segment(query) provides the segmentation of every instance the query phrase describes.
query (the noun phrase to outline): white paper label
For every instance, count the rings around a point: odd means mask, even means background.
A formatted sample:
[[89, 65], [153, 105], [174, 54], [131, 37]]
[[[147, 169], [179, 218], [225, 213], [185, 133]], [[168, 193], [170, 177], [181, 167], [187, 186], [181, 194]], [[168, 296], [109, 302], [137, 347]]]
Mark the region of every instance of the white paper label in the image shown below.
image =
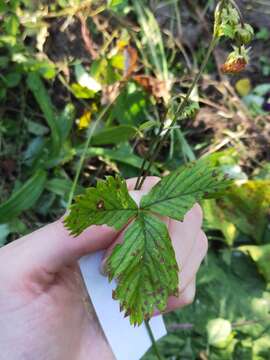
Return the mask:
[[[151, 346], [151, 342], [146, 328], [144, 324], [138, 327], [134, 327], [130, 325], [129, 318], [124, 318], [123, 313], [120, 313], [118, 302], [112, 299], [112, 290], [117, 286], [113, 280], [110, 284], [107, 278], [101, 274], [99, 270], [103, 252], [98, 252], [81, 258], [79, 263], [86, 286], [97, 315], [106, 337], [117, 360], [139, 360]], [[150, 320], [150, 325], [156, 341], [166, 334], [166, 330], [162, 316], [156, 316]]]

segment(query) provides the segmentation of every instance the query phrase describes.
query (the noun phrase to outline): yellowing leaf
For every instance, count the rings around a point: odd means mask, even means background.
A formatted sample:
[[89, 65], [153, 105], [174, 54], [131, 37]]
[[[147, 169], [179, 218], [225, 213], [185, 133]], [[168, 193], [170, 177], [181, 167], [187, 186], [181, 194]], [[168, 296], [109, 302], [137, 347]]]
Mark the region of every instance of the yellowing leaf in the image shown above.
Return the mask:
[[226, 220], [234, 223], [239, 230], [245, 234], [252, 236], [258, 244], [263, 241], [268, 223], [268, 216], [270, 205], [270, 180], [257, 180], [255, 181], [248, 181], [240, 186], [235, 185], [228, 190], [223, 198], [218, 203], [222, 209], [226, 216]]
[[127, 46], [129, 45], [129, 39], [120, 39], [118, 40], [116, 45], [119, 50], [123, 49]]
[[229, 246], [232, 246], [238, 234], [237, 228], [226, 216], [224, 212], [221, 207], [219, 207], [215, 199], [209, 199], [202, 202], [205, 218], [205, 222], [206, 228], [218, 230], [222, 232], [225, 238], [226, 242]]
[[243, 97], [248, 95], [250, 92], [252, 88], [251, 82], [249, 78], [244, 78], [236, 82], [235, 87], [239, 95]]
[[89, 75], [82, 65], [77, 64], [75, 67], [75, 73], [78, 84], [94, 92], [95, 93], [101, 90], [101, 86], [93, 77]]
[[111, 60], [111, 65], [115, 68], [120, 70], [124, 70], [125, 64], [125, 59], [124, 54], [120, 52], [120, 53], [115, 54], [117, 55], [112, 56], [110, 60]]
[[239, 250], [249, 255], [256, 264], [260, 273], [262, 274], [267, 282], [270, 282], [270, 244], [266, 244], [268, 245], [256, 246], [243, 246], [239, 247]]
[[225, 348], [232, 339], [233, 335], [232, 334], [232, 328], [231, 323], [227, 320], [221, 318], [217, 318], [217, 319], [210, 320], [207, 325], [207, 329], [208, 339], [209, 344], [215, 347], [220, 348]]
[[79, 83], [72, 83], [70, 87], [73, 94], [76, 98], [81, 99], [87, 99], [94, 98], [95, 94], [95, 92], [91, 90], [90, 90], [86, 87], [81, 86]]
[[90, 121], [91, 123], [92, 116], [92, 112], [90, 110], [86, 110], [83, 114], [79, 119], [77, 125], [80, 130], [82, 130], [88, 128]]

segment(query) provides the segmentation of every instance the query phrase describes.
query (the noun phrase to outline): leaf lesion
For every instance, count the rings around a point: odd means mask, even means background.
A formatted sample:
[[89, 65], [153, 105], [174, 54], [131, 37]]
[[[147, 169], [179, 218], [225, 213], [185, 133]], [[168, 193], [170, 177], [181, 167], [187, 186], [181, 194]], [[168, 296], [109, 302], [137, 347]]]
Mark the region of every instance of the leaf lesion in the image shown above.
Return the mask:
[[98, 201], [96, 205], [97, 210], [106, 210], [105, 207], [104, 199], [103, 201], [102, 199]]

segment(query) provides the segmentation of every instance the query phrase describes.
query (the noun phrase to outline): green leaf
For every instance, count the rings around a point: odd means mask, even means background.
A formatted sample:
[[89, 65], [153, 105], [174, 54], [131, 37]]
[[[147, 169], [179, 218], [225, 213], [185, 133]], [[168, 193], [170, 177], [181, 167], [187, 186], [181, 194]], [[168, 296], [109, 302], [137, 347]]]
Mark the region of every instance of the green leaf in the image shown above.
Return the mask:
[[141, 324], [144, 319], [152, 316], [155, 308], [163, 311], [166, 307], [169, 295], [177, 295], [178, 285], [178, 268], [173, 248], [166, 225], [152, 212], [178, 219], [183, 217], [196, 201], [205, 195], [209, 196], [223, 189], [228, 185], [228, 180], [213, 164], [212, 160], [207, 159], [196, 162], [169, 175], [162, 180], [151, 190], [149, 194], [143, 197], [139, 209], [129, 194], [125, 181], [118, 177], [109, 177], [104, 181], [98, 181], [96, 188], [88, 188], [85, 194], [77, 197], [69, 215], [65, 218], [65, 224], [70, 230], [72, 234], [77, 235], [91, 225], [104, 225], [113, 226], [116, 230], [120, 230], [134, 218], [134, 222], [125, 231], [123, 244], [117, 244], [106, 263], [106, 269], [110, 279], [115, 278], [118, 283], [113, 296], [120, 301], [121, 308], [125, 310], [132, 324]]
[[[122, 146], [116, 149], [108, 149], [100, 147], [90, 147], [87, 151], [87, 156], [92, 157], [98, 156], [101, 157], [110, 159], [110, 160], [129, 165], [135, 168], [140, 169], [142, 165], [143, 161], [143, 159], [136, 155], [132, 152], [132, 148], [127, 145], [129, 144], [122, 144]], [[77, 151], [77, 155], [80, 156], [83, 151], [83, 147], [82, 146], [78, 146], [76, 150]], [[151, 173], [155, 175], [159, 175], [159, 173], [156, 167], [152, 165], [152, 169]]]
[[46, 89], [40, 77], [35, 73], [29, 73], [27, 80], [27, 84], [29, 88], [32, 92], [44, 115], [51, 130], [53, 156], [60, 151], [61, 145], [59, 131], [57, 123], [53, 105]]
[[242, 246], [238, 248], [243, 252], [248, 254], [256, 264], [259, 271], [264, 277], [266, 281], [266, 282], [270, 283], [270, 265], [269, 267], [270, 261], [270, 244], [266, 244], [268, 245], [257, 246], [253, 245], [247, 246]]
[[226, 188], [230, 183], [226, 176], [220, 170], [220, 169], [212, 165], [210, 160], [203, 159], [193, 163], [191, 163], [179, 169], [164, 177], [158, 184], [153, 187], [149, 193], [142, 198], [140, 205], [143, 209], [147, 210], [179, 220], [183, 220], [184, 216], [188, 210], [190, 210], [196, 202], [200, 201], [204, 197], [208, 197]]
[[22, 212], [32, 207], [38, 199], [43, 191], [45, 185], [46, 179], [46, 172], [42, 170], [38, 170], [23, 186], [10, 197], [7, 201], [0, 205], [0, 223], [4, 223], [9, 221], [16, 216], [18, 216]]
[[110, 9], [116, 12], [120, 12], [121, 13], [128, 5], [128, 0], [107, 0], [108, 6]]
[[12, 88], [16, 87], [19, 83], [21, 79], [21, 74], [17, 72], [11, 72], [6, 75], [4, 79], [5, 83], [8, 88]]
[[38, 60], [35, 58], [26, 58], [21, 54], [17, 54], [16, 58], [14, 55], [13, 60], [15, 61], [22, 64], [23, 68], [25, 72], [30, 72], [34, 74], [39, 75], [46, 79], [53, 79], [56, 75], [56, 68], [54, 63], [50, 61], [46, 60]]
[[234, 242], [238, 235], [238, 232], [236, 227], [230, 219], [230, 217], [226, 217], [222, 208], [218, 206], [218, 205], [215, 199], [207, 199], [209, 200], [204, 200], [202, 204], [203, 206], [205, 221], [205, 225], [207, 229], [216, 230], [220, 230], [224, 236], [226, 242], [228, 246], [233, 246]]
[[113, 84], [117, 81], [122, 79], [122, 77], [117, 70], [117, 69], [112, 66], [112, 64], [111, 59], [108, 59], [104, 57], [102, 57], [92, 62], [90, 72], [91, 76], [100, 84], [103, 85], [111, 85]]
[[165, 310], [169, 295], [178, 295], [178, 267], [173, 249], [166, 225], [158, 218], [144, 212], [140, 212], [137, 219], [130, 226], [125, 233], [123, 244], [118, 244], [114, 249], [106, 264], [106, 269], [109, 275], [109, 279], [116, 278], [118, 281], [117, 287], [114, 293], [114, 298], [119, 300], [121, 308], [125, 309], [127, 315], [130, 315], [130, 320], [131, 324], [141, 324], [143, 320], [152, 316], [156, 308], [161, 311]]
[[226, 37], [230, 37], [228, 38], [234, 39], [235, 35], [235, 27], [229, 24], [225, 24], [221, 26], [220, 31], [220, 35], [224, 35]]
[[26, 123], [28, 131], [32, 134], [36, 135], [37, 136], [42, 136], [47, 134], [49, 130], [47, 127], [37, 122], [31, 121], [32, 120], [27, 120], [27, 123]]
[[185, 119], [194, 117], [197, 112], [200, 108], [198, 102], [193, 101], [189, 101], [189, 102], [184, 108], [181, 114], [180, 119], [183, 120]]
[[95, 92], [92, 90], [90, 90], [86, 87], [79, 85], [81, 84], [76, 83], [72, 83], [70, 87], [71, 90], [74, 96], [79, 99], [87, 99], [94, 98], [95, 96]]
[[15, 14], [7, 15], [6, 13], [6, 17], [4, 21], [5, 32], [10, 35], [16, 36], [18, 33], [20, 24], [19, 19]]
[[137, 87], [136, 83], [128, 83], [122, 90], [113, 105], [111, 113], [112, 120], [115, 120], [124, 125], [128, 124], [131, 125], [139, 125], [146, 120], [146, 110], [148, 103], [148, 98], [144, 91]]
[[234, 185], [226, 192], [224, 197], [219, 201], [219, 205], [225, 214], [227, 219], [234, 223], [239, 230], [243, 233], [251, 236], [255, 239], [256, 243], [261, 243], [265, 240], [265, 235], [269, 221], [268, 220], [268, 216], [270, 204], [270, 180], [257, 180], [255, 181], [248, 181], [240, 185]]
[[128, 125], [121, 125], [117, 126], [106, 128], [100, 131], [93, 136], [91, 141], [92, 145], [116, 144], [127, 141], [128, 140], [136, 135], [138, 131], [135, 127]]
[[110, 176], [105, 180], [101, 180], [97, 182], [96, 188], [92, 187], [87, 189], [85, 194], [79, 196], [75, 199], [75, 203], [71, 207], [71, 213], [65, 218], [65, 223], [73, 235], [78, 235], [89, 226], [94, 225], [101, 225], [105, 224], [109, 226], [113, 226], [116, 230], [120, 230], [129, 220], [137, 214], [138, 210], [137, 206], [133, 199], [129, 195], [127, 186], [125, 181], [119, 177], [114, 178]]
[[7, 56], [0, 56], [0, 68], [3, 69], [1, 68], [6, 68], [9, 62], [9, 57]]
[[6, 239], [7, 237], [10, 233], [10, 229], [8, 224], [0, 224], [0, 246], [1, 248], [4, 244], [5, 246]]
[[59, 117], [59, 131], [62, 144], [63, 144], [65, 140], [67, 140], [71, 131], [75, 118], [75, 108], [73, 104], [69, 103], [70, 104], [67, 104], [61, 113]]
[[[55, 194], [67, 200], [69, 195], [70, 190], [72, 186], [72, 181], [68, 179], [57, 178], [53, 178], [53, 179], [48, 180], [46, 184], [46, 189]], [[84, 188], [78, 185], [77, 186], [75, 192], [76, 195], [83, 193]]]

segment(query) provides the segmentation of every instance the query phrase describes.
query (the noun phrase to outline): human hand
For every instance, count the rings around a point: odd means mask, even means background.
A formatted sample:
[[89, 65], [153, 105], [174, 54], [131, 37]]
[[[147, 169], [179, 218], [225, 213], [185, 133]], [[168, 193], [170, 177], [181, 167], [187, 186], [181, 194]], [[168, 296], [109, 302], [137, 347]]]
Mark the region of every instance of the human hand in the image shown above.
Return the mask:
[[[76, 238], [72, 238], [64, 226], [61, 219], [0, 249], [0, 360], [42, 359], [57, 360], [78, 360], [91, 359], [110, 360], [115, 358], [104, 336], [86, 292], [77, 263], [78, 259], [83, 255], [103, 249], [111, 248], [113, 243], [121, 241], [121, 234], [106, 226], [92, 226]], [[167, 220], [177, 259], [181, 269], [180, 280], [180, 298], [170, 297], [168, 304], [168, 311], [191, 303], [195, 293], [195, 276], [201, 262], [207, 250], [207, 239], [200, 229], [202, 221], [202, 214], [200, 208], [197, 204], [186, 216], [183, 222]], [[141, 191], [131, 192], [132, 196], [137, 200], [156, 183], [158, 178], [147, 178]], [[130, 190], [134, 187], [134, 179], [127, 181]]]

